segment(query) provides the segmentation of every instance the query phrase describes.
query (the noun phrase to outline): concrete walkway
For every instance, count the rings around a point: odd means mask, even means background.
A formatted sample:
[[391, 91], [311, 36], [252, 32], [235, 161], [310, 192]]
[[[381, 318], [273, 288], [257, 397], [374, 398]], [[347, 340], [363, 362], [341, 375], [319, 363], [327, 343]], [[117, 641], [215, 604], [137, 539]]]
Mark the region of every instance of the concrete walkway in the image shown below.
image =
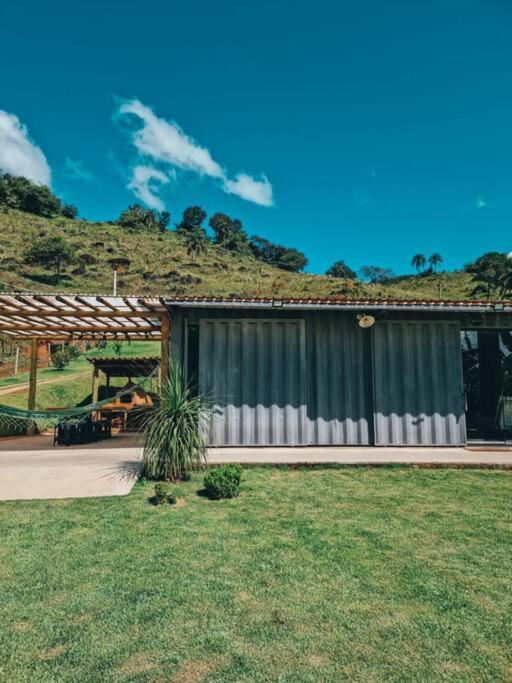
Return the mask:
[[[129, 493], [140, 473], [141, 444], [139, 437], [129, 434], [118, 434], [110, 440], [84, 446], [52, 447], [52, 436], [17, 437], [0, 439], [0, 500], [9, 500], [88, 497], [124, 495]], [[351, 465], [412, 464], [420, 466], [507, 466], [512, 468], [512, 449], [492, 450], [456, 448], [394, 448], [311, 447], [307, 448], [216, 448], [209, 451], [208, 462], [214, 464], [237, 462], [244, 464], [322, 464], [335, 463]]]
[[52, 447], [53, 437], [49, 436], [20, 437], [0, 439], [0, 500], [71, 498], [124, 495], [130, 492], [140, 473], [140, 463], [141, 449], [132, 435], [123, 435], [119, 434], [107, 441], [99, 442], [85, 446]]
[[402, 447], [398, 448], [366, 447], [337, 447], [277, 448], [261, 447], [259, 448], [218, 448], [210, 449], [207, 461], [213, 464], [232, 462], [259, 464], [327, 464], [334, 463], [352, 465], [411, 464], [424, 465], [462, 465], [485, 466], [491, 465], [512, 466], [512, 448], [490, 450], [462, 448], [417, 448]]

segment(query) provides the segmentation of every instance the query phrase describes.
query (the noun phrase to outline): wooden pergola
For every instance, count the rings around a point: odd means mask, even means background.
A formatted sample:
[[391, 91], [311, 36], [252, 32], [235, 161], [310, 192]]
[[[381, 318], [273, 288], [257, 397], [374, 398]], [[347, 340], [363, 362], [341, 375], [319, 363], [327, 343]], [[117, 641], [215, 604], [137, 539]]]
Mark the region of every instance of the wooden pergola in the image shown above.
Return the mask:
[[169, 364], [170, 316], [162, 298], [143, 296], [104, 296], [100, 295], [12, 293], [0, 295], [0, 332], [15, 340], [31, 340], [31, 353], [28, 406], [29, 411], [35, 409], [37, 374], [37, 356], [38, 342], [42, 340], [50, 342], [77, 340], [128, 340], [135, 341], [152, 340], [161, 342], [161, 377], [167, 377]]

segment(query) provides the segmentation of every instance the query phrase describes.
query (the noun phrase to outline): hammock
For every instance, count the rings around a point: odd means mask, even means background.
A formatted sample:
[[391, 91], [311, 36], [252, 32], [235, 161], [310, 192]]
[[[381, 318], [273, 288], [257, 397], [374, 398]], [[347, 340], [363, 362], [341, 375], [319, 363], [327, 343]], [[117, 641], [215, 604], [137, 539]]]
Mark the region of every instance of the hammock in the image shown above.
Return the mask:
[[18, 419], [29, 420], [60, 418], [67, 418], [78, 417], [89, 414], [98, 410], [115, 400], [120, 395], [127, 393], [126, 389], [117, 394], [101, 401], [73, 408], [62, 408], [51, 410], [32, 410], [22, 409], [0, 404], [0, 417], [4, 416]]
[[62, 408], [51, 410], [32, 410], [16, 408], [8, 405], [0, 404], [0, 422], [8, 423], [12, 422], [23, 421], [53, 420], [70, 419], [82, 420], [92, 413], [99, 410], [104, 406], [112, 402], [130, 390], [125, 387], [114, 395], [100, 401], [82, 406], [70, 408]]

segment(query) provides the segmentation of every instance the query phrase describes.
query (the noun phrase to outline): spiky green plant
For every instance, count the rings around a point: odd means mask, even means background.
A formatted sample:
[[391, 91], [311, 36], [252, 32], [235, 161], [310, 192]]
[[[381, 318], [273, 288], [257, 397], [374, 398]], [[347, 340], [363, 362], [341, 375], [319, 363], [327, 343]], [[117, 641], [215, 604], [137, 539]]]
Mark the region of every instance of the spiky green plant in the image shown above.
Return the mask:
[[145, 438], [142, 464], [143, 468], [143, 475], [150, 479], [175, 481], [183, 479], [205, 459], [206, 449], [205, 431], [204, 426], [210, 418], [210, 407], [205, 397], [194, 395], [189, 385], [184, 382], [181, 364], [175, 359], [170, 359], [168, 378], [162, 379], [162, 388], [160, 400], [142, 414], [139, 421], [140, 429]]

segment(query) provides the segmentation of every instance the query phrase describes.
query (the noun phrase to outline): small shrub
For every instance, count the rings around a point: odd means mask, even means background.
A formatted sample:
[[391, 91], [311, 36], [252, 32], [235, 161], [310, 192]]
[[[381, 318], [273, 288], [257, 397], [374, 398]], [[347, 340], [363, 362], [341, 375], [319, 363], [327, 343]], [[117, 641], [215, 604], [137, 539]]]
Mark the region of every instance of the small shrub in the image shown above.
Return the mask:
[[242, 468], [240, 464], [233, 463], [218, 467], [212, 468], [207, 471], [203, 481], [208, 497], [216, 500], [226, 498], [232, 498], [238, 496], [240, 492], [240, 485], [242, 473]]
[[52, 363], [56, 370], [63, 370], [69, 363], [71, 359], [66, 351], [67, 350], [59, 350], [54, 352], [51, 357]]
[[165, 503], [169, 495], [169, 484], [165, 482], [157, 482], [154, 486], [155, 497], [155, 501], [157, 505], [161, 505], [161, 504]]

